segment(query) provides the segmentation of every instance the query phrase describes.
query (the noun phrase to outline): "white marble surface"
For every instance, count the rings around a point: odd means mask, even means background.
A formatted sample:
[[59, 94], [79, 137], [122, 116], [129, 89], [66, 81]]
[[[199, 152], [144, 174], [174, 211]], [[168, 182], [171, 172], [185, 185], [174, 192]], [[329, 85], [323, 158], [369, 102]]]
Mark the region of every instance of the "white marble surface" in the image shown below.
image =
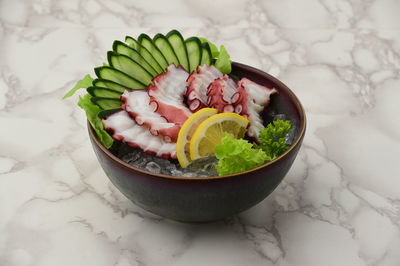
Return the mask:
[[[54, 1], [48, 0], [0, 0], [0, 265], [4, 266], [157, 265], [296, 265], [302, 266], [347, 265], [352, 266], [363, 265], [400, 266], [400, 104], [400, 0], [258, 0], [238, 1], [171, 0], [167, 1], [89, 0]], [[90, 145], [86, 131], [84, 113], [75, 106], [76, 98], [62, 101], [61, 97], [75, 82], [105, 60], [105, 54], [114, 39], [121, 39], [128, 34], [166, 32], [172, 28], [181, 29], [185, 36], [200, 35], [226, 46], [234, 60], [258, 67], [278, 77], [290, 86], [302, 100], [308, 115], [308, 130], [300, 153], [288, 175], [272, 195], [250, 210], [220, 222], [199, 225], [181, 224], [160, 218], [133, 205], [113, 187], [99, 166]]]

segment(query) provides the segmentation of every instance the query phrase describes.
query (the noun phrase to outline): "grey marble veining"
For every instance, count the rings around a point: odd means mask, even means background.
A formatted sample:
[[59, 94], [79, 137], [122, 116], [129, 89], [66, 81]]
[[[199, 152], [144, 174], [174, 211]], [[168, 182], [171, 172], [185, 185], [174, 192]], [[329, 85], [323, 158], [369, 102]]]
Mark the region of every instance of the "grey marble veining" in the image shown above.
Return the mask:
[[[68, 1], [34, 0], [30, 1], [0, 0], [0, 266], [109, 265], [274, 265], [287, 266], [361, 265], [400, 266], [400, 125], [398, 117], [400, 113], [400, 0], [276, 0], [220, 1], [76, 0]], [[234, 60], [260, 68], [280, 78], [299, 96], [307, 112], [308, 130], [300, 154], [284, 181], [267, 199], [246, 212], [216, 223], [196, 225], [176, 223], [151, 214], [130, 203], [109, 181], [99, 166], [89, 143], [83, 112], [75, 106], [76, 98], [62, 101], [61, 97], [75, 82], [105, 60], [105, 53], [111, 46], [113, 40], [145, 32], [151, 34], [168, 31], [173, 28], [181, 30], [185, 36], [193, 35], [204, 36], [219, 44], [224, 44]]]

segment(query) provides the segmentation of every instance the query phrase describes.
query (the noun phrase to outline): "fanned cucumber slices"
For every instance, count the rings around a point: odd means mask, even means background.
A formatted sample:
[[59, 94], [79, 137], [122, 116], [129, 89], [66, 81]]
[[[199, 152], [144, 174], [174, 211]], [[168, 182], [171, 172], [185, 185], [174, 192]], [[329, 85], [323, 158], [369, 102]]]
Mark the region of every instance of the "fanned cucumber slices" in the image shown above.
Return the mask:
[[156, 60], [162, 68], [163, 69], [165, 70], [168, 66], [169, 65], [166, 59], [162, 53], [153, 42], [151, 38], [148, 35], [144, 34], [140, 34], [138, 38], [138, 42], [151, 53]]
[[155, 46], [159, 49], [168, 63], [168, 65], [171, 64], [175, 64], [176, 66], [180, 65], [179, 59], [178, 58], [175, 53], [175, 51], [172, 46], [168, 40], [165, 36], [161, 34], [157, 34], [153, 39], [153, 42]]
[[159, 33], [152, 38], [145, 34], [140, 34], [137, 39], [127, 36], [125, 38], [125, 42], [115, 40], [112, 46], [112, 50], [107, 53], [108, 63], [102, 66], [95, 68], [95, 72], [98, 78], [93, 81], [91, 87], [87, 88], [88, 93], [92, 96], [92, 101], [102, 109], [101, 116], [104, 116], [120, 109], [121, 102], [120, 99], [121, 94], [126, 90], [146, 89], [151, 84], [154, 77], [164, 72], [170, 64], [180, 65], [190, 73], [196, 70], [197, 66], [202, 65], [213, 65], [218, 57], [213, 58], [209, 44], [203, 40], [203, 42], [197, 37], [192, 37], [184, 39], [180, 32], [174, 29], [165, 35]]

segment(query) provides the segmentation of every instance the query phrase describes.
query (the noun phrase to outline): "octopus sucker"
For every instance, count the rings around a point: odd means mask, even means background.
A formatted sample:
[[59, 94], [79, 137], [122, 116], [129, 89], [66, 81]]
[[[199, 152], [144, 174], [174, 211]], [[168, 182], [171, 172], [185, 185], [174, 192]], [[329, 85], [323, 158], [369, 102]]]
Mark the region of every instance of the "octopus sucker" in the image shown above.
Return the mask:
[[249, 127], [247, 131], [247, 135], [251, 137], [257, 138], [260, 131], [264, 128], [263, 121], [260, 114], [263, 110], [268, 104], [270, 100], [270, 96], [279, 92], [274, 88], [269, 88], [256, 83], [246, 78], [242, 78], [238, 83], [237, 92], [233, 94], [231, 98], [234, 109], [235, 112], [246, 117], [250, 120]]
[[207, 104], [209, 107], [217, 109], [220, 112], [233, 112], [234, 110], [231, 98], [235, 94], [237, 86], [233, 80], [226, 75], [222, 77], [217, 78], [211, 82], [208, 88], [207, 93], [208, 98], [207, 100]]
[[203, 108], [208, 106], [207, 103], [207, 93], [208, 87], [212, 81], [218, 78], [224, 76], [218, 69], [213, 66], [204, 65], [197, 67], [197, 71], [191, 73], [187, 80], [188, 84], [187, 89], [185, 95], [187, 98], [187, 104], [192, 112], [195, 112]]

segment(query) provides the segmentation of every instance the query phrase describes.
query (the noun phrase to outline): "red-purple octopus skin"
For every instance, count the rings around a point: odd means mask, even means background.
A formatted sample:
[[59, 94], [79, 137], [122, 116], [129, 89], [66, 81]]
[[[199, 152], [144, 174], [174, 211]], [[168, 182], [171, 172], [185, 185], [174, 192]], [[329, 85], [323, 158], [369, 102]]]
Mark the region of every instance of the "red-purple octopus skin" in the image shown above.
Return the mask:
[[110, 115], [102, 120], [104, 127], [107, 131], [111, 132], [113, 139], [124, 142], [130, 146], [134, 148], [139, 148], [145, 152], [149, 154], [168, 159], [171, 158], [176, 159], [176, 143], [166, 143], [163, 139], [158, 136], [154, 136], [149, 132], [148, 128], [141, 126], [137, 125], [135, 121], [125, 110], [122, 110]]
[[260, 131], [264, 128], [263, 121], [260, 115], [262, 111], [268, 104], [270, 100], [270, 96], [279, 92], [274, 88], [269, 88], [256, 83], [246, 78], [242, 78], [238, 83], [237, 91], [231, 98], [234, 109], [234, 112], [239, 114], [249, 119], [250, 122], [247, 133], [248, 136], [253, 137], [257, 140]]
[[207, 103], [208, 107], [214, 108], [221, 112], [234, 112], [234, 110], [231, 99], [236, 91], [236, 85], [234, 81], [226, 75], [216, 79], [212, 82], [210, 84], [207, 91], [207, 97], [208, 95]]
[[182, 67], [177, 67], [172, 64], [167, 68], [167, 72], [156, 76], [153, 80], [153, 84], [150, 84], [147, 90], [148, 94], [150, 97], [150, 105], [154, 111], [158, 113], [170, 123], [174, 123], [178, 125], [182, 125], [192, 113], [185, 105], [183, 96], [186, 90], [187, 85], [186, 81], [189, 75]]
[[151, 134], [162, 137], [166, 143], [177, 142], [177, 137], [181, 126], [174, 123], [170, 123], [166, 121], [166, 119], [156, 112], [153, 109], [150, 105], [150, 98], [146, 90], [134, 90], [130, 92], [126, 91], [122, 94], [121, 99], [123, 101], [122, 108], [129, 113], [129, 114], [135, 121], [139, 126], [144, 126], [148, 128]]
[[207, 106], [207, 90], [210, 83], [217, 78], [224, 76], [217, 68], [213, 66], [204, 65], [197, 67], [196, 71], [192, 72], [187, 79], [188, 85], [185, 95], [187, 98], [187, 104], [192, 112], [195, 112]]

